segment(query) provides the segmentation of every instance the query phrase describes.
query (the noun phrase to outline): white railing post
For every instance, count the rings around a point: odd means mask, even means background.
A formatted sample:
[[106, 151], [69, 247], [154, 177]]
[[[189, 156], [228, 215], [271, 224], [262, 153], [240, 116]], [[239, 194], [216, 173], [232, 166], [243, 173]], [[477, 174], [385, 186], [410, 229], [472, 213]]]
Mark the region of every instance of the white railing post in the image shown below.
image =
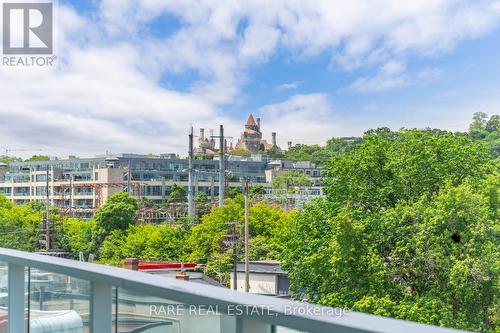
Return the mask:
[[91, 323], [90, 332], [93, 333], [112, 333], [112, 322], [113, 318], [112, 313], [112, 286], [108, 285], [91, 282], [91, 302], [90, 325]]
[[9, 264], [8, 267], [8, 332], [13, 333], [24, 332], [25, 330], [25, 267], [23, 266], [13, 264]]

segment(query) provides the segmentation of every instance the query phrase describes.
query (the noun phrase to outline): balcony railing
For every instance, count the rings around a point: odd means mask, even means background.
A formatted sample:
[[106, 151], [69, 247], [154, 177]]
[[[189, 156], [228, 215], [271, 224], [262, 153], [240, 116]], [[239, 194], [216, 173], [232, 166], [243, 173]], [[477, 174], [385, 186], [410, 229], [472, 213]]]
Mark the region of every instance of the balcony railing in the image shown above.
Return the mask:
[[349, 332], [353, 333], [370, 332], [423, 332], [430, 333], [459, 332], [454, 330], [337, 309], [296, 302], [265, 296], [241, 293], [224, 288], [183, 281], [114, 267], [70, 260], [0, 248], [0, 332], [19, 333], [25, 332], [28, 324], [32, 332], [84, 333], [133, 332], [153, 333], [168, 332], [191, 333], [198, 332], [265, 333], [278, 332]]

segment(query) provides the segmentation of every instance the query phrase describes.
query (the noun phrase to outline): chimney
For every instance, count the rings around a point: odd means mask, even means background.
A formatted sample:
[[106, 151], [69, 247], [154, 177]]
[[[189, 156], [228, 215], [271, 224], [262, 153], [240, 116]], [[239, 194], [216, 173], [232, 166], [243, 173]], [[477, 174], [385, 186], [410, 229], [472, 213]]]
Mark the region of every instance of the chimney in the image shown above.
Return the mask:
[[273, 147], [277, 147], [276, 134], [276, 132], [272, 132], [272, 143]]
[[126, 258], [124, 262], [124, 268], [127, 269], [138, 271], [139, 265], [139, 260], [135, 258]]
[[292, 147], [292, 141], [288, 141], [288, 149], [289, 151]]
[[212, 129], [211, 128], [209, 132], [210, 134], [210, 138], [209, 140], [211, 144], [215, 144], [215, 140], [213, 136], [214, 136], [214, 130]]
[[224, 151], [227, 152], [228, 150], [227, 139], [225, 139], [224, 142]]
[[261, 129], [261, 119], [259, 118], [257, 118], [257, 123], [258, 131], [262, 130]]
[[202, 141], [205, 139], [205, 132], [204, 128], [200, 128], [200, 136], [199, 140]]

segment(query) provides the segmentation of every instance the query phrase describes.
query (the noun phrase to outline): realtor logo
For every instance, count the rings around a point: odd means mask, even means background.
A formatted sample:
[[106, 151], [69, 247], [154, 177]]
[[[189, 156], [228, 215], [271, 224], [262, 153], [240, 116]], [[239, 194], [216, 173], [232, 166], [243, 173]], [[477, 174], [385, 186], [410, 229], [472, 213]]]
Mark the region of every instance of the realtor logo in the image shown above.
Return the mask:
[[53, 53], [53, 3], [26, 3], [10, 2], [8, 3], [3, 3], [3, 23], [2, 27], [3, 45], [3, 55], [48, 55]]

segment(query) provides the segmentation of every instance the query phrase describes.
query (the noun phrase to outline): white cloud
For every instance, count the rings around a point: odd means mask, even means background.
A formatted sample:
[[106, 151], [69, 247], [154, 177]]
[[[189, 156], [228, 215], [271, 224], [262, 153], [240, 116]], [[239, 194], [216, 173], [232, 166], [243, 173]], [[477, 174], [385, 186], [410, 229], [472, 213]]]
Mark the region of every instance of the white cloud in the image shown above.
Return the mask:
[[[376, 77], [362, 77], [350, 85], [356, 91], [380, 91], [403, 86], [409, 82], [404, 65], [409, 56], [428, 56], [450, 51], [459, 41], [484, 35], [499, 25], [500, 1], [480, 0], [472, 2], [457, 0], [427, 0], [415, 1], [383, 0], [361, 0], [348, 2], [341, 0], [295, 1], [280, 0], [218, 1], [200, 0], [102, 0], [96, 13], [84, 18], [69, 7], [61, 6], [58, 23], [60, 68], [47, 71], [0, 68], [0, 118], [0, 143], [10, 145], [35, 147], [42, 144], [53, 147], [59, 152], [95, 153], [105, 150], [133, 150], [138, 152], [185, 151], [185, 132], [190, 123], [207, 125], [225, 123], [230, 130], [239, 131], [239, 125], [220, 109], [241, 103], [244, 85], [249, 82], [252, 69], [279, 53], [292, 61], [303, 61], [325, 52], [331, 54], [332, 68], [346, 70], [362, 67], [378, 67]], [[313, 143], [343, 133], [327, 94], [295, 95], [285, 102], [264, 107], [260, 111], [270, 119], [263, 119], [270, 127], [279, 129], [279, 139]], [[163, 16], [174, 19], [179, 26], [167, 36], [157, 37], [148, 34], [148, 24]], [[195, 78], [183, 92], [164, 87], [170, 76], [188, 75]], [[423, 69], [417, 76], [426, 78], [439, 76], [437, 71]], [[294, 83], [285, 83], [281, 89], [294, 89]]]
[[314, 144], [325, 143], [327, 139], [345, 133], [343, 124], [339, 118], [335, 116], [333, 105], [327, 95], [323, 93], [300, 95], [299, 94], [292, 97], [283, 102], [269, 105], [262, 107], [259, 111], [263, 118], [262, 127], [265, 135], [270, 137], [270, 132], [276, 131], [278, 142], [281, 147], [286, 147], [287, 141], [291, 141], [295, 143], [310, 144]]
[[358, 92], [364, 93], [377, 92], [403, 87], [408, 84], [408, 79], [405, 71], [406, 67], [402, 62], [392, 61], [385, 64], [374, 77], [365, 77], [359, 78], [349, 85], [348, 89]]
[[291, 90], [295, 90], [299, 88], [299, 82], [290, 82], [288, 83], [284, 83], [277, 86], [276, 86], [275, 90], [279, 92], [284, 91]]
[[143, 42], [151, 48], [169, 52], [147, 52], [147, 56], [156, 53], [154, 67], [179, 71], [194, 70], [201, 74], [200, 82], [195, 83], [195, 92], [208, 96], [218, 91], [213, 101], [217, 103], [231, 103], [239, 99], [240, 90], [247, 81], [246, 74], [251, 67], [266, 61], [278, 51], [286, 50], [292, 59], [304, 60], [324, 52], [332, 53], [332, 68], [340, 67], [345, 70], [383, 65], [395, 61], [404, 61], [409, 55], [426, 56], [434, 55], [451, 50], [456, 44], [465, 39], [478, 37], [494, 29], [500, 21], [500, 5], [498, 0], [483, 0], [471, 2], [459, 0], [424, 0], [411, 2], [395, 0], [360, 0], [348, 2], [341, 0], [296, 1], [286, 0], [267, 1], [263, 0], [238, 1], [194, 1], [137, 0], [133, 1], [103, 0], [101, 7], [101, 16], [108, 31], [120, 30], [124, 22], [124, 12], [129, 14], [125, 31], [140, 31], [144, 24], [163, 15], [175, 16], [182, 24], [172, 36], [162, 40], [153, 39]]
[[424, 68], [417, 73], [417, 77], [419, 80], [426, 81], [433, 81], [439, 79], [444, 73], [441, 69], [435, 68]]
[[405, 64], [397, 61], [390, 61], [381, 67], [379, 71], [372, 77], [368, 76], [359, 78], [347, 86], [347, 90], [355, 91], [359, 93], [376, 93], [405, 87], [410, 85], [425, 84], [437, 80], [442, 77], [443, 71], [437, 68], [424, 68], [413, 74], [407, 73]]

